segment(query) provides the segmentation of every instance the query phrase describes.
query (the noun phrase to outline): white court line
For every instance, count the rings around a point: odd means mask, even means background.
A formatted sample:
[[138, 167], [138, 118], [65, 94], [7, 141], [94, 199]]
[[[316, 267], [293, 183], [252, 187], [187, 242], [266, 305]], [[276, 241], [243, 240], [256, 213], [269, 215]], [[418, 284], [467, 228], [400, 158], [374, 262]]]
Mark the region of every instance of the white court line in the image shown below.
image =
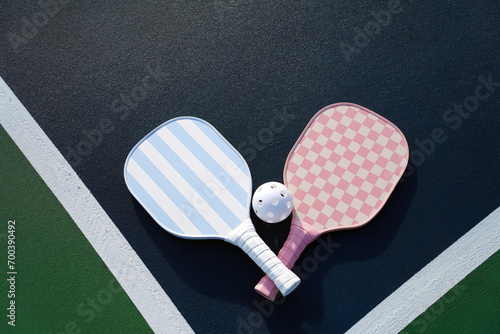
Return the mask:
[[422, 269], [389, 296], [350, 329], [346, 332], [350, 334], [359, 333], [397, 333], [402, 330], [446, 293], [492, 255], [500, 249], [500, 207], [499, 207]]
[[23, 153], [78, 226], [113, 274], [136, 306], [151, 328], [156, 333], [194, 333], [168, 296], [94, 197], [63, 156], [54, 145], [0, 76], [0, 123]]

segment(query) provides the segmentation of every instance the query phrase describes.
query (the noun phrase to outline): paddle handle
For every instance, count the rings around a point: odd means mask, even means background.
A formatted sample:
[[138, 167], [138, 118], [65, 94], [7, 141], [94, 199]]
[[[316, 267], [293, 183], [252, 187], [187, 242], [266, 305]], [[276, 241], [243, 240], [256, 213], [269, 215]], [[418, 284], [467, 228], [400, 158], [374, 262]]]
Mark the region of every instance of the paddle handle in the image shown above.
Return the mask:
[[288, 295], [292, 291], [299, 285], [300, 279], [281, 262], [258, 235], [250, 219], [248, 219], [227, 237], [226, 241], [231, 243], [243, 249], [250, 257], [267, 275], [271, 281], [284, 296]]
[[[319, 235], [319, 231], [309, 225], [302, 225], [299, 219], [294, 216], [288, 237], [278, 255], [279, 258], [287, 268], [291, 269], [307, 245], [311, 243]], [[264, 297], [272, 301], [274, 301], [277, 295], [279, 289], [276, 286], [273, 281], [269, 276], [264, 276], [255, 287], [255, 290]]]

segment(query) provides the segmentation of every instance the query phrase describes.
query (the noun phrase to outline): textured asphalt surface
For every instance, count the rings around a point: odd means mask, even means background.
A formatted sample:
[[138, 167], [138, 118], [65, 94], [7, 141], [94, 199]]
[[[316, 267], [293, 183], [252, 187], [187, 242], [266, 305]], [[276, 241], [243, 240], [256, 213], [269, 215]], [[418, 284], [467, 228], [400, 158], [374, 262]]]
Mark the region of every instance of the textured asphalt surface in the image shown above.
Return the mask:
[[[284, 1], [154, 1], [113, 3], [108, 1], [22, 2], [6, 1], [0, 7], [0, 74], [83, 180], [196, 332], [204, 333], [237, 332], [340, 333], [350, 328], [363, 316], [500, 204], [500, 119], [500, 2], [491, 0], [478, 3], [463, 0], [426, 3], [415, 1], [311, 1], [294, 5]], [[281, 181], [284, 159], [310, 118], [321, 108], [334, 102], [352, 102], [367, 107], [395, 123], [406, 136], [411, 148], [411, 166], [380, 214], [364, 228], [326, 235], [308, 247], [295, 268], [304, 279], [300, 287], [282, 302], [272, 307], [252, 290], [263, 274], [241, 250], [222, 242], [181, 240], [163, 231], [130, 195], [123, 181], [123, 165], [129, 150], [149, 131], [170, 118], [182, 115], [199, 116], [214, 125], [246, 158], [252, 171], [254, 188], [267, 181]], [[287, 236], [290, 220], [270, 226], [253, 216], [258, 232], [273, 250], [278, 251]], [[327, 258], [315, 259], [314, 250], [320, 246], [331, 252]]]

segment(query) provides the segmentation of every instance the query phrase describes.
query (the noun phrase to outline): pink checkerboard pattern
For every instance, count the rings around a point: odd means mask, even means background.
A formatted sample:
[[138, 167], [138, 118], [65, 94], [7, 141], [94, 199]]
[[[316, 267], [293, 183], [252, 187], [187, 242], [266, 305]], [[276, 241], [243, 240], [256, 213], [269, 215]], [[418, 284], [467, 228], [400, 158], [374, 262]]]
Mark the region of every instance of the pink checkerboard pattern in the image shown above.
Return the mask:
[[303, 223], [310, 225], [320, 232], [337, 228], [350, 228], [363, 225], [372, 218], [384, 204], [403, 172], [408, 160], [408, 148], [405, 138], [398, 129], [384, 119], [365, 110], [351, 105], [337, 105], [318, 114], [290, 153], [284, 175], [285, 183], [293, 194], [295, 213]]

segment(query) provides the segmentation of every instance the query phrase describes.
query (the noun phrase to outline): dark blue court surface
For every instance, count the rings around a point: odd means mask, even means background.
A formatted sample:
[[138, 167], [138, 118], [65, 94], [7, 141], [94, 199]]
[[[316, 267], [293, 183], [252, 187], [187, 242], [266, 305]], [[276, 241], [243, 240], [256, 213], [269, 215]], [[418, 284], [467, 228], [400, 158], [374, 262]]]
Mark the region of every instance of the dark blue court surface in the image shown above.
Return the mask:
[[[379, 1], [309, 1], [305, 2], [220, 0], [214, 1], [125, 1], [70, 1], [51, 8], [36, 2], [4, 2], [0, 7], [0, 74], [74, 168], [195, 331], [201, 333], [343, 333], [434, 258], [500, 205], [500, 3], [496, 1]], [[411, 159], [406, 174], [379, 215], [363, 229], [327, 234], [309, 246], [294, 269], [303, 279], [299, 289], [273, 306], [252, 290], [263, 274], [241, 250], [220, 241], [195, 241], [179, 239], [162, 230], [128, 192], [123, 179], [123, 165], [130, 150], [147, 133], [170, 118], [186, 114], [203, 118], [217, 128], [246, 158], [253, 176], [254, 189], [266, 181], [282, 181], [283, 166], [288, 153], [310, 118], [322, 107], [337, 102], [352, 102], [364, 106], [389, 119], [403, 131], [410, 145]], [[257, 231], [276, 253], [288, 235], [290, 219], [278, 225], [267, 225], [252, 215]]]

